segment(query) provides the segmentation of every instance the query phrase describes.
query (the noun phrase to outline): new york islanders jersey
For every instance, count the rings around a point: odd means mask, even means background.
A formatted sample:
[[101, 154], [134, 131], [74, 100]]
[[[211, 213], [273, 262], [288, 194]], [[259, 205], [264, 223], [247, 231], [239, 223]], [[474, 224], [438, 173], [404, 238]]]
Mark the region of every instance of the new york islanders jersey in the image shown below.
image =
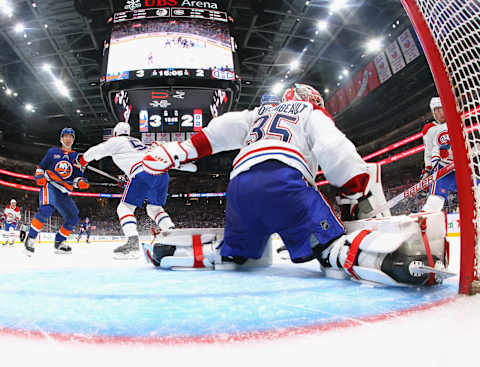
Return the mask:
[[20, 221], [21, 217], [20, 210], [18, 206], [15, 207], [15, 209], [11, 208], [10, 204], [9, 204], [4, 211], [3, 216], [5, 219], [6, 223], [15, 223], [19, 221]]
[[81, 225], [81, 228], [84, 230], [89, 231], [91, 226], [91, 222], [84, 221]]
[[365, 163], [358, 154], [354, 146], [337, 127], [324, 109], [314, 109], [312, 104], [298, 101], [289, 101], [274, 107], [270, 106], [262, 106], [251, 111], [247, 110], [240, 112], [230, 112], [214, 119], [210, 123], [203, 131], [211, 146], [212, 154], [225, 150], [241, 149], [239, 153], [234, 159], [231, 179], [240, 173], [261, 162], [269, 160], [278, 160], [300, 171], [307, 181], [314, 187], [318, 166], [322, 168], [327, 179], [335, 186], [340, 187], [357, 174], [365, 173], [367, 169]]
[[128, 136], [118, 136], [110, 138], [106, 141], [88, 149], [84, 154], [83, 157], [87, 162], [100, 159], [107, 156], [111, 156], [115, 164], [127, 175], [131, 178], [136, 174], [143, 170], [141, 162], [147, 151], [148, 147], [139, 140], [139, 139]]
[[[43, 173], [48, 170], [54, 172], [63, 182], [70, 183], [77, 177], [83, 176], [82, 172], [76, 163], [78, 153], [75, 151], [67, 152], [57, 146], [49, 149], [44, 157], [38, 166], [37, 171], [41, 171]], [[54, 186], [64, 193], [70, 192], [70, 190], [56, 182], [50, 181], [49, 184]]]

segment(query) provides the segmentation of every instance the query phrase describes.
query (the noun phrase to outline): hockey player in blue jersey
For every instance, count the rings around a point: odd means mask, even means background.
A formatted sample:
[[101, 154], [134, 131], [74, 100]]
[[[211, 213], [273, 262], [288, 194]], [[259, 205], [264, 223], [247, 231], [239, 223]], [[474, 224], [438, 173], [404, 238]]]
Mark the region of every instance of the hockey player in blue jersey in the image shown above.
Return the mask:
[[91, 223], [88, 217], [87, 216], [83, 222], [82, 222], [81, 226], [77, 239], [77, 243], [80, 241], [82, 234], [86, 233], [86, 242], [89, 243], [90, 239], [91, 227]]
[[27, 255], [31, 256], [34, 252], [34, 245], [35, 239], [44, 226], [49, 217], [57, 210], [64, 219], [64, 223], [55, 235], [55, 249], [57, 253], [71, 253], [71, 248], [64, 242], [78, 223], [78, 219], [79, 210], [69, 194], [74, 188], [83, 189], [87, 189], [89, 186], [87, 179], [83, 177], [83, 173], [80, 166], [77, 161], [77, 157], [78, 153], [72, 150], [75, 137], [75, 132], [73, 128], [63, 128], [60, 134], [60, 140], [62, 147], [50, 148], [38, 166], [35, 175], [36, 184], [41, 187], [39, 195], [39, 209], [32, 221], [30, 226], [29, 231], [24, 243]]

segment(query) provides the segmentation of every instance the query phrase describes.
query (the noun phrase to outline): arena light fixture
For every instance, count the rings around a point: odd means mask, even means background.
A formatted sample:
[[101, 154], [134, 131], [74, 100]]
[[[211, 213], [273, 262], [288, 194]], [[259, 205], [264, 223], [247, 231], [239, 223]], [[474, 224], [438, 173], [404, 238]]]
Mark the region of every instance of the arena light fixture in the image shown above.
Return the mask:
[[345, 68], [342, 70], [342, 74], [345, 76], [348, 76], [349, 74], [349, 70]]
[[324, 91], [325, 94], [328, 94], [330, 92], [328, 88], [325, 88]]
[[322, 20], [317, 23], [317, 29], [323, 31], [327, 30], [328, 26], [328, 22], [324, 20]]
[[381, 38], [376, 38], [369, 40], [366, 44], [366, 48], [368, 52], [372, 53], [377, 52], [381, 50], [383, 46], [383, 39]]
[[293, 61], [290, 64], [290, 68], [291, 70], [295, 70], [299, 68], [300, 64], [300, 62], [298, 59]]
[[9, 3], [5, 0], [0, 0], [0, 11], [4, 14], [9, 17], [9, 18], [13, 16], [13, 9]]
[[44, 65], [43, 63], [42, 69], [47, 72], [50, 72], [51, 70], [51, 65], [46, 63]]
[[282, 90], [284, 86], [283, 83], [279, 82], [277, 82], [277, 83], [273, 85], [272, 89], [272, 93], [277, 94], [279, 94]]
[[16, 33], [20, 33], [24, 31], [25, 29], [24, 25], [21, 23], [17, 23], [14, 28], [14, 29]]
[[33, 112], [34, 109], [32, 104], [28, 103], [26, 103], [24, 107], [28, 112]]
[[8, 95], [12, 95], [13, 92], [12, 91], [10, 88], [7, 88], [5, 91], [6, 94]]
[[347, 6], [347, 0], [332, 0], [332, 1], [329, 8], [331, 12], [335, 12]]

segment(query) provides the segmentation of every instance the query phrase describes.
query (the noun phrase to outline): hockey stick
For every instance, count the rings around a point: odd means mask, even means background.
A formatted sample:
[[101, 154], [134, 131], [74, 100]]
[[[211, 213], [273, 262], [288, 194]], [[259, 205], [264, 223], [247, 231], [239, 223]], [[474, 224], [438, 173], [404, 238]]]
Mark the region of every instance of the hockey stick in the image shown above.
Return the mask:
[[92, 186], [98, 186], [115, 187], [119, 187], [119, 185], [114, 183], [110, 183], [96, 182], [92, 182], [88, 181], [88, 183]]
[[435, 181], [445, 176], [449, 173], [454, 170], [454, 163], [451, 163], [446, 166], [438, 170], [433, 174], [424, 178], [414, 185], [409, 188], [403, 192], [390, 199], [386, 204], [367, 214], [367, 218], [372, 218], [374, 217], [383, 211], [389, 209], [393, 207], [406, 198], [416, 196], [420, 192], [431, 185]]
[[115, 181], [116, 182], [120, 182], [121, 180], [97, 168], [89, 165], [88, 165], [85, 167], [96, 173], [104, 176], [105, 177], [109, 178]]

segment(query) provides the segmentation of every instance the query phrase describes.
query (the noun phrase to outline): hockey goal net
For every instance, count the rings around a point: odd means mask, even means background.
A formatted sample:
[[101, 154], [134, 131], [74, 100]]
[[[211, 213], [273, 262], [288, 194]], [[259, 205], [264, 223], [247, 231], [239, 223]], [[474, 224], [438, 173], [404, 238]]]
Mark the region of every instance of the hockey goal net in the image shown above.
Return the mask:
[[480, 268], [480, 104], [480, 3], [476, 0], [401, 0], [413, 24], [422, 45], [433, 75], [446, 117], [453, 153], [457, 180], [460, 216], [461, 244], [460, 275], [459, 293], [472, 294], [480, 292], [479, 280]]

